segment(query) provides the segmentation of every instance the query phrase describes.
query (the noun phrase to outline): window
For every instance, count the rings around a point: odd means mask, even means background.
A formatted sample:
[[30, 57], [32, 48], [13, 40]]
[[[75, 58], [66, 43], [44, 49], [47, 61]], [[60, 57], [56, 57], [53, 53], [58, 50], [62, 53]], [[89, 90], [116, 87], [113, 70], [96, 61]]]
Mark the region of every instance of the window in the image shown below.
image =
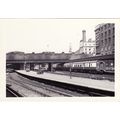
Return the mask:
[[107, 29], [107, 25], [104, 25], [104, 28]]
[[108, 28], [110, 28], [110, 24], [108, 24]]
[[114, 39], [115, 39], [113, 35], [113, 46], [113, 48], [115, 43], [114, 42], [115, 42]]
[[107, 30], [105, 33], [105, 37], [107, 37]]
[[109, 36], [109, 39], [108, 37], [110, 43], [111, 39]]
[[115, 29], [113, 27], [113, 34], [115, 34]]
[[115, 38], [113, 34], [113, 36], [113, 41]]
[[101, 27], [101, 31], [103, 31], [103, 27]]
[[109, 36], [108, 41], [109, 47], [111, 43], [111, 38]]
[[107, 43], [107, 39], [105, 39], [105, 46]]
[[83, 63], [83, 67], [85, 67], [85, 63]]
[[103, 33], [101, 33], [101, 38], [103, 38]]
[[109, 64], [112, 66], [113, 66], [113, 63]]
[[103, 40], [101, 40], [101, 46], [103, 46]]
[[108, 33], [109, 37], [111, 34], [111, 30], [109, 30]]
[[90, 68], [90, 63], [88, 63], [89, 65]]

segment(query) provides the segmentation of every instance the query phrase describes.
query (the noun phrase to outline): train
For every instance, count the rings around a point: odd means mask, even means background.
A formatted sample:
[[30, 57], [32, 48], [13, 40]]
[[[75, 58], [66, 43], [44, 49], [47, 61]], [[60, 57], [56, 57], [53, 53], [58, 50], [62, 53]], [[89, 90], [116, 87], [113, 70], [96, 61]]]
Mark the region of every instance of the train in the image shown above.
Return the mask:
[[102, 73], [114, 74], [114, 60], [95, 60], [93, 61], [81, 61], [83, 62], [76, 61], [78, 62], [74, 61], [62, 64], [58, 64], [52, 68], [56, 71], [70, 71], [71, 68], [72, 72], [76, 72], [91, 73], [97, 73], [104, 74]]

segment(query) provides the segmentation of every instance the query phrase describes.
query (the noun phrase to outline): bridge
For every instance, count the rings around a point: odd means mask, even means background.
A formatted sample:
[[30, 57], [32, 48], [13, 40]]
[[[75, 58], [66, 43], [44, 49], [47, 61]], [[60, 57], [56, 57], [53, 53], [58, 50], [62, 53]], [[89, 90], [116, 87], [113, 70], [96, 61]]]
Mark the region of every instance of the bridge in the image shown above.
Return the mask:
[[25, 54], [24, 52], [9, 52], [11, 53], [7, 53], [6, 57], [6, 61], [7, 67], [10, 66], [12, 66], [12, 68], [20, 70], [20, 69], [24, 69], [25, 65], [30, 66], [30, 69], [33, 69], [35, 65], [39, 65], [46, 66], [46, 65], [48, 66], [48, 70], [51, 70], [52, 69], [52, 65], [59, 63], [59, 64], [63, 64], [67, 62], [69, 62], [69, 61], [71, 54], [67, 53], [57, 53], [51, 52], [35, 53], [29, 53]]
[[[114, 54], [108, 55], [94, 56], [83, 54], [78, 54], [62, 53], [47, 52], [39, 53], [29, 53], [25, 54], [24, 52], [10, 52], [12, 53], [7, 53], [6, 60], [7, 67], [11, 66], [13, 68], [17, 70], [21, 70], [25, 69], [25, 66], [29, 66], [29, 67], [31, 70], [35, 68], [36, 65], [43, 66], [43, 67], [47, 66], [48, 70], [52, 71], [52, 66], [54, 66], [56, 64], [63, 64], [69, 62], [74, 62], [91, 61], [95, 61], [93, 60], [101, 61], [105, 61], [107, 64], [112, 61], [112, 62], [114, 65]], [[111, 61], [109, 61], [110, 59]]]

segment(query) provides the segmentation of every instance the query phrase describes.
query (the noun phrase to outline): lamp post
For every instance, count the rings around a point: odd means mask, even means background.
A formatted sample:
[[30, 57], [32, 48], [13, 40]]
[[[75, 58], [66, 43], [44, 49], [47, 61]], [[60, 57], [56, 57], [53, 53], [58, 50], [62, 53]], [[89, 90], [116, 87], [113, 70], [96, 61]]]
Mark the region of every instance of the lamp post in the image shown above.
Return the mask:
[[[72, 77], [72, 62], [70, 62], [70, 70], [69, 68], [70, 74], [70, 80]], [[71, 42], [69, 46], [69, 52], [71, 56], [72, 54], [72, 49]]]
[[26, 59], [24, 54], [24, 68], [22, 69], [26, 70]]
[[70, 71], [69, 69], [70, 73], [70, 80], [72, 77], [72, 63], [70, 63]]

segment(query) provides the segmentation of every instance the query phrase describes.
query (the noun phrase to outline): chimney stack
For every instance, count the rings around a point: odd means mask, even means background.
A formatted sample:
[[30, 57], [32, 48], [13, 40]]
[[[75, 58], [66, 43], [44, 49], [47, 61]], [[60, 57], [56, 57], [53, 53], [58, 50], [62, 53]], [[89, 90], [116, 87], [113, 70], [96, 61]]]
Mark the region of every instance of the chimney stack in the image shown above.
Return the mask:
[[82, 37], [83, 37], [82, 39], [85, 43], [86, 39], [86, 30], [83, 30], [82, 33]]

